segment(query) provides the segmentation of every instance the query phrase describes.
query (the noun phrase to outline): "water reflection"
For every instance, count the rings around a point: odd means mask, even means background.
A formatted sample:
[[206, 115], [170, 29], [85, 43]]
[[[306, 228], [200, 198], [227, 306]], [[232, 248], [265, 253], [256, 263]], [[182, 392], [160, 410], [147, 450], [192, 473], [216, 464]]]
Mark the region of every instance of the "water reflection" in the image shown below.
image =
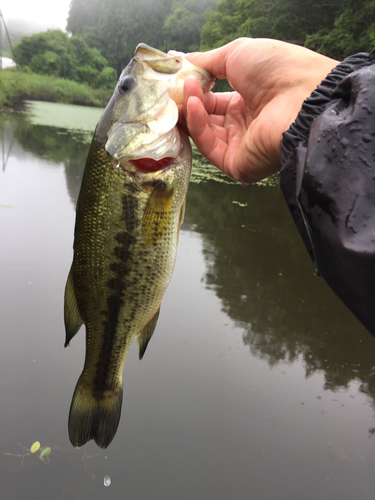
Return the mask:
[[73, 204], [75, 206], [79, 191], [84, 167], [89, 147], [91, 134], [85, 131], [76, 131], [72, 132], [64, 128], [55, 127], [33, 123], [32, 118], [27, 112], [20, 112], [9, 114], [0, 114], [0, 124], [3, 140], [3, 170], [4, 170], [10, 153], [19, 160], [24, 160], [25, 152], [31, 153], [33, 157], [48, 161], [43, 164], [49, 167], [64, 165], [68, 191]]
[[[321, 279], [317, 278], [278, 189], [254, 186], [244, 190], [230, 182], [226, 184], [209, 179], [224, 180], [221, 175], [204, 163], [201, 167], [196, 163], [196, 174], [189, 188], [188, 205], [183, 230], [196, 232], [202, 235], [206, 265], [205, 282], [207, 288], [212, 289], [221, 300], [224, 312], [244, 329], [243, 342], [248, 345], [252, 354], [267, 361], [270, 366], [283, 362], [291, 363], [302, 357], [307, 377], [317, 371], [323, 371], [326, 380], [325, 389], [335, 390], [340, 387], [348, 387], [351, 380], [361, 380], [361, 390], [375, 398], [374, 340], [333, 294]], [[10, 151], [19, 159], [26, 151], [39, 158], [49, 160], [48, 166], [64, 164], [67, 187], [73, 206], [76, 204], [89, 145], [90, 134], [86, 131], [71, 133], [66, 129], [33, 123], [29, 115], [19, 114], [3, 115], [0, 120], [4, 142], [3, 155], [9, 156]]]
[[[202, 234], [207, 271], [205, 277], [206, 286], [215, 290], [223, 305], [223, 311], [245, 329], [243, 340], [254, 355], [266, 360], [272, 366], [280, 362], [293, 362], [302, 356], [307, 377], [316, 371], [324, 371], [327, 388], [334, 390], [340, 387], [347, 387], [351, 380], [359, 378], [363, 383], [363, 390], [370, 395], [374, 395], [374, 340], [333, 294], [321, 279], [315, 276], [313, 267], [293, 225], [279, 190], [255, 187], [240, 191], [220, 185], [206, 184], [198, 186], [191, 185], [189, 193], [189, 208], [184, 226]], [[244, 208], [233, 201], [249, 205]], [[363, 348], [368, 355], [363, 357]]]
[[[106, 454], [93, 445], [76, 451], [69, 443], [66, 428], [71, 391], [80, 372], [85, 344], [82, 333], [69, 351], [65, 350], [62, 312], [63, 290], [71, 259], [75, 206], [89, 143], [87, 133], [32, 122], [26, 115], [0, 113], [0, 125], [5, 140], [1, 158], [6, 171], [1, 177], [0, 220], [3, 242], [0, 251], [1, 270], [0, 395], [2, 403], [0, 438], [0, 487], [3, 499], [40, 498], [41, 484], [52, 498], [104, 498], [143, 498], [191, 500], [197, 496], [219, 500], [248, 498], [297, 498], [330, 500], [335, 497], [373, 499], [373, 440], [367, 438], [374, 433], [375, 365], [374, 340], [316, 275], [277, 189], [253, 186], [245, 189], [236, 185], [207, 180], [212, 173], [208, 166], [196, 178], [200, 183], [191, 183], [175, 274], [164, 301], [161, 319], [144, 360], [139, 364], [135, 350], [130, 353], [124, 373], [124, 408], [119, 432]], [[17, 457], [3, 454], [24, 454], [18, 444], [28, 447], [36, 440], [51, 448], [50, 464], [44, 465], [37, 456]], [[111, 487], [104, 487], [104, 477], [111, 477]]]

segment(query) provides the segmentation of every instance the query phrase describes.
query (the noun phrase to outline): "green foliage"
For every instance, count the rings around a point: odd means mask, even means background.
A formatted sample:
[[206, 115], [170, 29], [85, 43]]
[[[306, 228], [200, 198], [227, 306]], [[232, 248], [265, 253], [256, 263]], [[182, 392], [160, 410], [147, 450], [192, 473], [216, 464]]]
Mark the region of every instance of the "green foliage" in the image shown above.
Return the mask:
[[30, 62], [30, 69], [32, 68], [33, 71], [40, 74], [53, 75], [58, 75], [60, 67], [59, 55], [55, 52], [48, 50], [44, 52], [37, 54], [33, 56]]
[[14, 54], [16, 62], [21, 66], [28, 66], [34, 70], [32, 60], [39, 55], [48, 52], [56, 53], [59, 57], [64, 57], [66, 53], [67, 42], [68, 38], [67, 35], [60, 30], [49, 30], [46, 32], [23, 37], [19, 43], [14, 48]]
[[170, 48], [184, 52], [190, 52], [199, 50], [201, 30], [206, 21], [206, 16], [207, 12], [212, 10], [216, 4], [217, 0], [186, 0], [173, 3], [173, 11], [167, 18], [164, 23], [165, 45], [166, 51]]
[[96, 48], [90, 48], [85, 41], [76, 36], [70, 37], [65, 33], [60, 30], [48, 30], [48, 31], [29, 36], [23, 37], [20, 42], [14, 47], [14, 56], [17, 63], [22, 67], [27, 67], [36, 73], [69, 79], [77, 82], [90, 84], [93, 88], [98, 88], [105, 82], [107, 88], [114, 88], [116, 81], [116, 75], [114, 71], [106, 70], [104, 79], [102, 72], [108, 67], [108, 63]]
[[18, 64], [37, 73], [71, 79], [95, 87], [114, 88], [117, 77], [133, 56], [136, 45], [143, 42], [163, 50], [175, 49], [185, 52], [210, 49], [221, 46], [238, 37], [262, 37], [279, 39], [303, 45], [340, 60], [351, 53], [371, 50], [375, 42], [375, 0], [220, 0], [164, 0], [72, 0], [67, 25], [71, 37], [59, 30], [52, 30], [23, 38], [15, 48], [15, 57]]
[[102, 2], [99, 0], [72, 0], [70, 6], [69, 14], [67, 22], [67, 31], [73, 34], [73, 35], [82, 34], [86, 27], [98, 25], [99, 21], [101, 6]]
[[103, 68], [102, 70], [97, 77], [97, 83], [99, 88], [103, 88], [112, 89], [115, 87], [117, 76], [115, 69], [107, 66], [107, 67]]
[[207, 22], [202, 28], [200, 49], [206, 50], [220, 46], [238, 37], [244, 36], [272, 38], [300, 44], [329, 56], [340, 60], [351, 54], [363, 51], [371, 51], [375, 44], [375, 0], [221, 0], [214, 11], [207, 14]]
[[68, 20], [67, 29], [74, 35], [80, 35], [90, 47], [96, 47], [108, 61], [109, 65], [116, 69], [118, 75], [133, 56], [135, 47], [141, 42], [145, 43], [163, 50], [173, 49], [187, 52], [198, 50], [200, 45], [200, 33], [205, 20], [206, 13], [214, 8], [218, 0], [105, 0], [101, 2], [88, 0], [72, 0]]
[[336, 16], [340, 11], [343, 0], [221, 0], [213, 13], [207, 14], [207, 23], [202, 27], [201, 49], [205, 50], [223, 45], [234, 39], [242, 36], [271, 38], [283, 40], [303, 45], [307, 35], [312, 34], [321, 29], [328, 30], [332, 28]]
[[52, 76], [25, 73], [20, 71], [2, 71], [0, 74], [0, 107], [9, 107], [14, 106], [26, 99], [77, 104], [92, 106], [104, 107], [112, 94], [112, 90], [100, 89], [94, 89], [85, 84], [80, 83]]
[[72, 0], [68, 21], [67, 28], [73, 35], [80, 34], [90, 47], [96, 47], [107, 60], [110, 66], [116, 69], [118, 75], [133, 56], [136, 45], [141, 42], [160, 48], [164, 46], [164, 37], [163, 28], [165, 20], [170, 11], [172, 0], [104, 0], [100, 2], [88, 0]]
[[207, 21], [202, 29], [200, 50], [207, 50], [219, 47], [242, 35], [241, 24], [241, 17], [243, 17], [244, 22], [246, 22], [245, 9], [242, 9], [242, 2], [230, 0], [221, 0], [217, 6], [215, 11], [207, 14]]
[[351, 54], [366, 51], [371, 51], [375, 45], [375, 0], [344, 0], [342, 12], [336, 19], [332, 30], [320, 30], [316, 33], [307, 37], [306, 46], [329, 56], [340, 60]]

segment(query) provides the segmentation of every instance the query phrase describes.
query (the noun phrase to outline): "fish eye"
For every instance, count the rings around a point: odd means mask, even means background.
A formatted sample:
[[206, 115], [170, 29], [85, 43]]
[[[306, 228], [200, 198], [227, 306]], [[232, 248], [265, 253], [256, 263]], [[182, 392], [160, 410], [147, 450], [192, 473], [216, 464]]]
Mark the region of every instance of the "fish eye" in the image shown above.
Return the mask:
[[120, 81], [119, 86], [119, 87], [123, 94], [127, 92], [133, 88], [135, 83], [135, 79], [133, 76], [129, 75], [127, 75]]

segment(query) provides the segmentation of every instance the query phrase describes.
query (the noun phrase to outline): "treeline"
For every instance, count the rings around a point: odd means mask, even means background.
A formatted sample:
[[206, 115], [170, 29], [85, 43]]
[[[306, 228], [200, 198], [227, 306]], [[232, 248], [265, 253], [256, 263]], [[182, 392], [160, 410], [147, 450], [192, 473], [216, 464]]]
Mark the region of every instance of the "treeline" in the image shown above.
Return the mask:
[[59, 30], [53, 30], [23, 38], [14, 50], [16, 62], [34, 72], [56, 76], [90, 84], [93, 88], [109, 88], [114, 86], [117, 76], [132, 57], [137, 44], [143, 42], [163, 50], [173, 49], [185, 52], [213, 49], [241, 36], [273, 38], [291, 42], [308, 47], [337, 59], [342, 59], [350, 54], [362, 51], [370, 51], [375, 45], [375, 0], [127, 0], [72, 0], [66, 27], [70, 36]]
[[315, 50], [329, 56], [340, 60], [353, 53], [364, 51], [371, 51], [375, 44], [375, 0], [220, 0], [214, 12], [207, 12], [207, 21], [202, 28], [200, 50], [206, 50], [220, 46], [238, 37], [271, 38], [292, 42]]
[[187, 52], [197, 50], [206, 50], [220, 46], [240, 36], [274, 38], [302, 45], [338, 59], [342, 59], [352, 53], [372, 50], [375, 44], [375, 0], [219, 0], [135, 0], [72, 0], [66, 29], [74, 35], [80, 35], [91, 47], [96, 47], [114, 68], [119, 72], [132, 56], [135, 46], [141, 41], [164, 50], [171, 48]]
[[163, 50], [172, 49], [187, 52], [199, 50], [201, 30], [206, 21], [206, 13], [214, 9], [219, 0], [72, 0], [67, 25], [67, 30], [74, 35], [79, 36], [92, 47], [96, 47], [108, 61], [110, 65], [116, 69], [118, 74], [133, 56], [135, 47], [138, 43], [143, 42]]
[[72, 0], [67, 23], [67, 34], [60, 30], [49, 30], [45, 32], [23, 37], [14, 48], [14, 59], [20, 67], [35, 73], [59, 77], [87, 84], [94, 88], [113, 88], [119, 74], [133, 56], [136, 44], [143, 42], [163, 50], [170, 48], [185, 52], [199, 50], [201, 30], [206, 20], [206, 13], [216, 7], [217, 0]]
[[109, 65], [107, 61], [96, 48], [91, 48], [82, 38], [74, 36], [69, 37], [67, 33], [60, 30], [48, 30], [48, 31], [24, 37], [14, 48], [14, 59], [26, 71], [30, 70], [35, 73], [58, 77], [81, 83], [86, 83], [95, 88], [113, 88], [117, 79], [116, 71]]

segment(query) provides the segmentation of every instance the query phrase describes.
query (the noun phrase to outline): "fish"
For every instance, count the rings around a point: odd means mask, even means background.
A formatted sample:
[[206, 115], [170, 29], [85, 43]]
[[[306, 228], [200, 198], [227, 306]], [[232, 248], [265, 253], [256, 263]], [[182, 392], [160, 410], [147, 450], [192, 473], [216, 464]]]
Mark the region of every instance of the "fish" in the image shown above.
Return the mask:
[[188, 137], [178, 126], [178, 104], [183, 103], [183, 82], [188, 75], [194, 75], [199, 81], [204, 92], [211, 89], [216, 80], [207, 71], [189, 63], [182, 53], [174, 51], [166, 53], [140, 43], [132, 59], [122, 72], [113, 94], [97, 124], [88, 155], [77, 203], [72, 262], [65, 289], [64, 303], [65, 343], [66, 348], [84, 323], [86, 332], [86, 346], [84, 366], [75, 388], [69, 412], [68, 431], [71, 443], [78, 448], [93, 439], [99, 447], [106, 449], [115, 436], [120, 421], [122, 402], [122, 375], [124, 363], [133, 340], [137, 338], [139, 359], [143, 357], [156, 326], [163, 296], [172, 276], [176, 255], [179, 231], [184, 217], [185, 203], [192, 163], [191, 147]]

